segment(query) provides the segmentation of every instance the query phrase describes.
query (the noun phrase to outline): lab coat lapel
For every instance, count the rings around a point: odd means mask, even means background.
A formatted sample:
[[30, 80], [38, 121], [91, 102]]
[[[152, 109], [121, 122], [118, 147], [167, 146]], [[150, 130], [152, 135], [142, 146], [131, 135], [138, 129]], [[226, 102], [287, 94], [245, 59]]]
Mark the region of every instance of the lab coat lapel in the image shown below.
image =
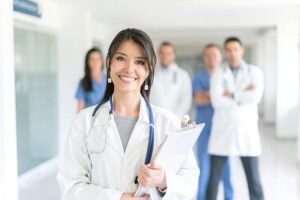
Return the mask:
[[108, 100], [107, 102], [102, 105], [96, 113], [95, 116], [95, 120], [93, 126], [106, 126], [108, 122], [110, 117], [109, 114], [110, 108], [110, 104]]
[[106, 102], [106, 103], [102, 105], [97, 116], [96, 117], [94, 125], [96, 130], [97, 130], [98, 127], [104, 127], [99, 129], [103, 130], [103, 134], [105, 134], [105, 130], [107, 131], [106, 135], [107, 139], [106, 141], [108, 146], [110, 146], [114, 148], [118, 153], [120, 156], [124, 156], [124, 151], [123, 147], [117, 128], [113, 117], [111, 117], [109, 113], [111, 107], [109, 102]]
[[227, 66], [224, 71], [224, 90], [227, 91], [225, 90], [231, 91], [235, 91], [235, 80], [231, 70], [229, 66]]
[[[120, 155], [124, 156], [124, 151], [120, 137], [115, 123], [114, 119], [109, 119], [110, 104], [111, 103], [107, 102], [106, 103], [102, 105], [98, 112], [97, 112], [94, 124], [95, 128], [101, 130], [100, 129], [105, 131], [106, 128], [101, 128], [99, 129], [99, 127], [106, 127], [107, 125], [107, 144], [113, 147]], [[134, 128], [128, 143], [126, 150], [126, 154], [130, 154], [130, 151], [132, 151], [136, 150], [136, 147], [145, 141], [149, 138], [149, 127], [150, 125], [148, 111], [146, 103], [143, 97], [141, 95], [141, 100], [138, 120]]]
[[248, 66], [244, 60], [241, 64], [239, 70], [237, 73], [236, 78], [234, 76], [229, 66], [229, 65], [225, 68], [225, 72], [227, 79], [227, 85], [229, 85], [229, 88], [226, 88], [233, 91], [238, 90], [244, 86], [244, 83], [243, 85], [246, 75], [247, 77]]
[[247, 77], [248, 65], [244, 62], [246, 61], [242, 61], [241, 65], [236, 78], [236, 82], [235, 83], [237, 88], [241, 89], [244, 87], [244, 83], [246, 79], [247, 81]]
[[141, 97], [140, 109], [139, 113], [139, 117], [137, 122], [134, 128], [131, 136], [128, 143], [125, 154], [130, 154], [130, 152], [136, 150], [136, 147], [142, 143], [149, 138], [149, 130], [150, 124], [149, 119], [149, 115], [146, 103], [143, 97]]

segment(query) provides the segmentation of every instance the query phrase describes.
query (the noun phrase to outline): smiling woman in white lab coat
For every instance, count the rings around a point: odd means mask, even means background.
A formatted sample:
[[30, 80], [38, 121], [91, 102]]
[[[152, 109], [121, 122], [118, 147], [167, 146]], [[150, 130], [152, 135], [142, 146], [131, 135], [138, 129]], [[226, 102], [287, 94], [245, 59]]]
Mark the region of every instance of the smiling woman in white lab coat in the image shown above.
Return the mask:
[[[145, 187], [156, 187], [163, 199], [192, 199], [196, 192], [199, 172], [192, 151], [177, 173], [170, 173], [157, 164], [151, 162], [151, 147], [153, 147], [153, 156], [171, 129], [180, 128], [180, 120], [173, 114], [161, 108], [149, 104], [148, 100], [156, 62], [152, 41], [145, 32], [135, 29], [124, 29], [115, 37], [110, 46], [107, 57], [108, 84], [102, 104], [85, 109], [77, 115], [74, 121], [62, 155], [58, 175], [58, 179], [63, 192], [63, 199], [70, 200], [120, 200], [149, 199], [149, 196], [139, 197], [132, 197], [139, 184]], [[154, 132], [154, 138], [150, 135]], [[153, 122], [154, 126], [150, 127]]]

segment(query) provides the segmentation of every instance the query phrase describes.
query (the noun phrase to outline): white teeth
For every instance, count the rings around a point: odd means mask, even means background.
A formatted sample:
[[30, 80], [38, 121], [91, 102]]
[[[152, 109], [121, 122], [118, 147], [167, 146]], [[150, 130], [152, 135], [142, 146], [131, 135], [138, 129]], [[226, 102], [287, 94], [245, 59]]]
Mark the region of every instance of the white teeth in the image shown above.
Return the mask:
[[120, 76], [121, 79], [125, 81], [134, 81], [136, 79], [132, 77]]

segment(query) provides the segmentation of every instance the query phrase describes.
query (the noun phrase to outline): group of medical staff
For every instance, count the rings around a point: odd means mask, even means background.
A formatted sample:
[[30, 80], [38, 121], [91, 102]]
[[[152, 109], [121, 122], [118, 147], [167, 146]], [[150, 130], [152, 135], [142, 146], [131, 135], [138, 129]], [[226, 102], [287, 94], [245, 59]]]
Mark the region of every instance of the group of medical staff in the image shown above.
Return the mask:
[[[217, 200], [219, 182], [222, 180], [224, 187], [224, 200], [230, 200], [235, 199], [231, 174], [230, 157], [237, 156], [241, 158], [247, 181], [250, 200], [260, 200], [264, 199], [259, 170], [259, 156], [261, 152], [258, 125], [258, 105], [263, 92], [263, 75], [259, 68], [244, 61], [244, 46], [241, 40], [236, 37], [227, 38], [224, 43], [224, 52], [227, 64], [222, 67], [222, 48], [212, 42], [204, 47], [202, 56], [205, 67], [198, 72], [192, 81], [187, 72], [176, 64], [176, 53], [175, 46], [169, 42], [164, 42], [159, 46], [158, 53], [159, 61], [156, 65], [156, 56], [151, 39], [144, 31], [136, 29], [124, 29], [118, 33], [111, 44], [105, 60], [100, 49], [93, 48], [88, 51], [85, 58], [84, 76], [80, 81], [75, 95], [78, 102], [77, 114], [74, 121], [61, 158], [61, 162], [58, 174], [58, 179], [63, 192], [63, 199], [79, 200], [84, 199], [105, 199], [118, 200], [151, 199], [148, 195], [140, 197], [133, 196], [139, 186], [156, 188], [162, 199], [184, 199]], [[193, 100], [196, 106], [196, 123], [205, 123], [205, 127], [196, 143], [196, 155], [192, 150], [176, 174], [167, 171], [161, 166], [151, 161], [159, 147], [171, 130], [180, 127], [180, 118], [190, 112]], [[106, 74], [104, 69], [106, 64]]]

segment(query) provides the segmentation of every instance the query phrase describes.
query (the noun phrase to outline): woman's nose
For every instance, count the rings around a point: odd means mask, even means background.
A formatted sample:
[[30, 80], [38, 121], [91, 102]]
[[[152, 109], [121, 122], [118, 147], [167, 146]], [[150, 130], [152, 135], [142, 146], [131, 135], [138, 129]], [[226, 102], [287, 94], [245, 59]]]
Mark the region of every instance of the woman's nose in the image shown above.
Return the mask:
[[126, 64], [124, 71], [128, 73], [133, 73], [134, 71], [134, 62], [128, 61]]

